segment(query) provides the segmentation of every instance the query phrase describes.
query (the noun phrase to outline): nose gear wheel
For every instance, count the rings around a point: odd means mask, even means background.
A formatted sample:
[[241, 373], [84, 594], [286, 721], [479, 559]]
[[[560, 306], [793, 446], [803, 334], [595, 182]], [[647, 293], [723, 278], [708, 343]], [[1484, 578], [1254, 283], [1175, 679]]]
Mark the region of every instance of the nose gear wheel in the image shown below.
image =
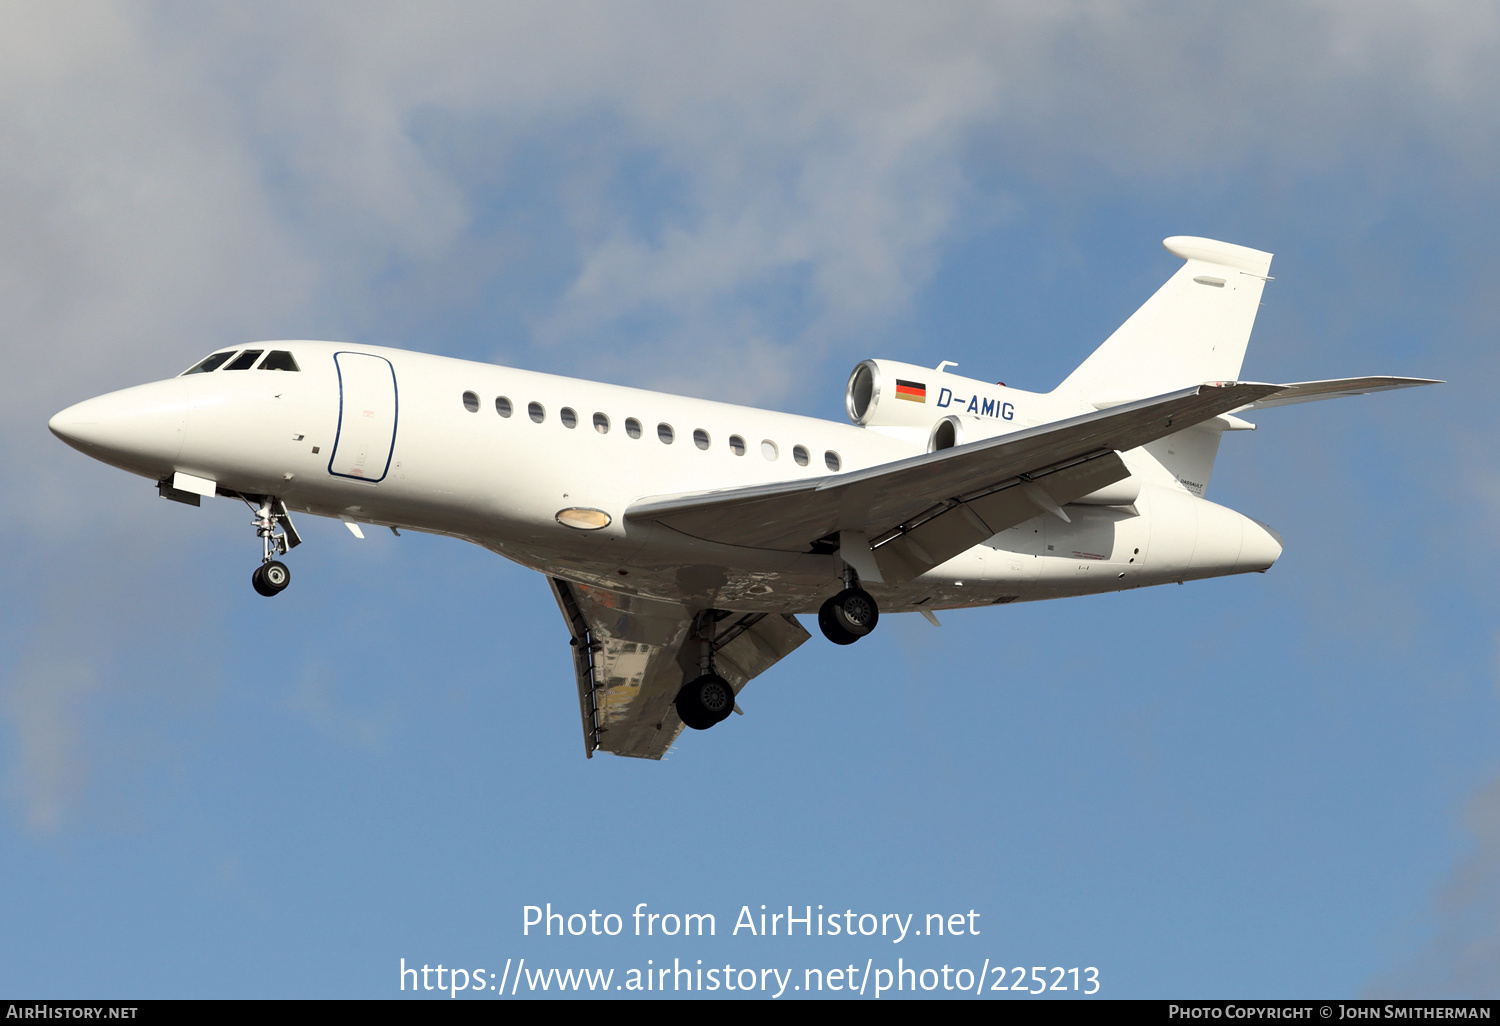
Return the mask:
[[252, 575], [252, 585], [259, 594], [269, 597], [278, 594], [288, 586], [290, 581], [290, 573], [286, 565], [274, 559], [257, 568]]
[[290, 569], [276, 558], [300, 544], [301, 540], [281, 499], [269, 496], [254, 496], [239, 494], [240, 498], [254, 511], [254, 525], [263, 545], [262, 565], [252, 574], [252, 584], [257, 593], [269, 597], [278, 594], [290, 584]]

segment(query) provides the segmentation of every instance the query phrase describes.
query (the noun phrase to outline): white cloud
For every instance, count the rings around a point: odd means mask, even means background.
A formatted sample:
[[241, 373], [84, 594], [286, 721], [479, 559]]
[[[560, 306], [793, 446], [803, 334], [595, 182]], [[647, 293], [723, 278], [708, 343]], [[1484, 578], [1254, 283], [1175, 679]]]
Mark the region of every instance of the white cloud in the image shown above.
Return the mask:
[[1489, 998], [1500, 988], [1500, 775], [1472, 797], [1464, 816], [1475, 846], [1468, 856], [1461, 860], [1436, 896], [1436, 931], [1423, 951], [1407, 965], [1374, 981], [1368, 990], [1372, 997]]
[[88, 700], [98, 692], [98, 682], [92, 665], [63, 657], [43, 660], [40, 665], [24, 666], [0, 693], [3, 698], [0, 708], [18, 728], [14, 763], [9, 780], [11, 795], [20, 801], [28, 828], [48, 834], [62, 828], [71, 808], [81, 800], [87, 780], [88, 763], [85, 740]]
[[[1096, 162], [1127, 176], [1204, 172], [1267, 153], [1282, 170], [1340, 161], [1398, 133], [1437, 134], [1456, 151], [1490, 150], [1497, 20], [1489, 5], [1420, 8], [1394, 3], [1195, 8], [1156, 4], [738, 4], [258, 5], [252, 8], [10, 7], [2, 16], [0, 90], [0, 339], [21, 355], [18, 392], [52, 404], [78, 387], [163, 371], [206, 347], [193, 340], [301, 318], [322, 325], [377, 302], [391, 266], [455, 261], [474, 213], [471, 190], [414, 131], [425, 116], [441, 113], [447, 133], [479, 133], [495, 167], [521, 149], [607, 125], [599, 145], [559, 185], [566, 222], [541, 228], [566, 232], [577, 274], [529, 310], [540, 341], [579, 343], [643, 315], [662, 327], [652, 345], [672, 367], [686, 349], [772, 332], [810, 356], [898, 315], [925, 281], [966, 197], [965, 148], [987, 135], [1003, 139], [1004, 159], [1029, 170]], [[618, 181], [640, 159], [669, 175], [676, 195], [642, 215]], [[792, 280], [799, 298], [790, 323], [766, 322], [766, 291]], [[34, 423], [35, 402], [10, 408]]]

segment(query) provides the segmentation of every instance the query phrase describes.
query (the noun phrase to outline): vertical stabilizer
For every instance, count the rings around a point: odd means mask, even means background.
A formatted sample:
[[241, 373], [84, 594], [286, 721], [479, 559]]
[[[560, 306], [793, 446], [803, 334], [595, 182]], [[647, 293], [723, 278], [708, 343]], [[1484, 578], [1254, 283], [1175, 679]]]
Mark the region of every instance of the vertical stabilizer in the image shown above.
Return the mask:
[[1164, 239], [1164, 247], [1187, 262], [1059, 386], [1059, 391], [1073, 392], [1091, 404], [1102, 406], [1143, 398], [1206, 382], [1238, 379], [1272, 257], [1269, 253], [1209, 239], [1183, 236]]

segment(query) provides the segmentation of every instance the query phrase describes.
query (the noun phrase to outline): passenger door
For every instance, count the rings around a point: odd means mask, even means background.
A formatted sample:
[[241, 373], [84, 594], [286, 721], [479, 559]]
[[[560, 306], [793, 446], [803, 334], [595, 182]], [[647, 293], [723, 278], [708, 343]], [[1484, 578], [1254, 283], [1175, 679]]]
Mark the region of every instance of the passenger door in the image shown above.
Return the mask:
[[338, 432], [328, 466], [329, 474], [374, 482], [382, 481], [389, 470], [397, 425], [398, 403], [394, 368], [386, 358], [364, 353], [341, 352], [334, 355], [340, 386], [340, 408]]

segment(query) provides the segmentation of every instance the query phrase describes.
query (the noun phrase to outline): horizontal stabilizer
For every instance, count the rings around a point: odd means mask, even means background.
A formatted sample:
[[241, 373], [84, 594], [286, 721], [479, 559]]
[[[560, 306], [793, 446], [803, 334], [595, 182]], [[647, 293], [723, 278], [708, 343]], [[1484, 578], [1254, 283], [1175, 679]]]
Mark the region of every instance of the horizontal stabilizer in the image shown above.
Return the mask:
[[1255, 401], [1240, 409], [1253, 410], [1341, 397], [1352, 396], [1432, 384], [1445, 383], [1436, 379], [1430, 379], [1384, 376], [1370, 376], [1294, 383], [1283, 386], [1280, 392]]

